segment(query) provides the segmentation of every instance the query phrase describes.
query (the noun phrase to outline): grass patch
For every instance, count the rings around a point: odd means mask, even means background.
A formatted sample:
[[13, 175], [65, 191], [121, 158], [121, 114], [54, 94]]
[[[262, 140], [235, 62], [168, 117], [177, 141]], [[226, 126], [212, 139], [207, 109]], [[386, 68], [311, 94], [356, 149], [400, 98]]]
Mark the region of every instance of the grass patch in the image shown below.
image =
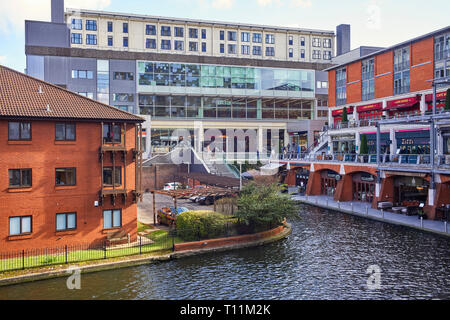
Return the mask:
[[150, 225], [145, 224], [138, 222], [137, 225], [137, 230], [138, 234], [140, 232], [146, 231], [144, 230], [154, 229], [154, 227]]

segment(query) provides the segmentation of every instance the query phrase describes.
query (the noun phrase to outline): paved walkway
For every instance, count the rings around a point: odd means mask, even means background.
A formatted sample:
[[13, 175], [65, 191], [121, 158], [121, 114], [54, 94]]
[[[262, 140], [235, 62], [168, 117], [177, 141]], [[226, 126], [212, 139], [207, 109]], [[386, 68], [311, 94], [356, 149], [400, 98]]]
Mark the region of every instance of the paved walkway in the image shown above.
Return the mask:
[[327, 209], [334, 210], [375, 220], [410, 227], [421, 230], [436, 233], [447, 236], [450, 236], [449, 230], [450, 228], [445, 222], [441, 221], [425, 220], [421, 221], [417, 216], [409, 216], [370, 208], [370, 204], [361, 202], [337, 202], [331, 197], [322, 195], [318, 196], [292, 195], [292, 199], [308, 204]]

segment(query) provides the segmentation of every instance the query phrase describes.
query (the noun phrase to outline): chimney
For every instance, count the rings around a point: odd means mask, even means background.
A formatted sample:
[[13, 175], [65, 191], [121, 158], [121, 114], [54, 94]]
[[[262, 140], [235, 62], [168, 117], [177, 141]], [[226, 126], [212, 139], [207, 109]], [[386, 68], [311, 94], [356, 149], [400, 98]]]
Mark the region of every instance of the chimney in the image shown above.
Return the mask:
[[64, 0], [51, 0], [51, 22], [54, 23], [65, 23], [64, 10]]
[[348, 24], [342, 24], [337, 26], [336, 31], [337, 38], [336, 41], [337, 45], [336, 52], [336, 56], [339, 56], [346, 53], [350, 51], [351, 34], [350, 33], [350, 25]]

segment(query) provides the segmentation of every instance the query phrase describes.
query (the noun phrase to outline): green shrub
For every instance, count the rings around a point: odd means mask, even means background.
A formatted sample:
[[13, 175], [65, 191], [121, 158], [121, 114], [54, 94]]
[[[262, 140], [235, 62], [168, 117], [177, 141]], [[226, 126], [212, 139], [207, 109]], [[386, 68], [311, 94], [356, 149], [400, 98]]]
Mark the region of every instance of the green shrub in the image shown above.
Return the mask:
[[187, 241], [193, 241], [203, 239], [210, 239], [219, 237], [225, 235], [228, 221], [226, 216], [222, 214], [211, 211], [188, 211], [180, 214], [177, 218], [177, 224], [176, 222], [178, 236]]

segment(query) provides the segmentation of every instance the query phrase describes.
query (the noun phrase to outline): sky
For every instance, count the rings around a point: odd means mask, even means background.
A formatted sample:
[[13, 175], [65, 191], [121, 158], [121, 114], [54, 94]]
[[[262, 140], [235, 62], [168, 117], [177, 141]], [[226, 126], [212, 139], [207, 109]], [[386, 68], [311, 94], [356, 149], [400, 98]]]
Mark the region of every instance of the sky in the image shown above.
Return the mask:
[[[315, 0], [65, 0], [65, 8], [78, 8], [172, 17], [282, 26], [335, 31], [338, 24], [351, 24], [351, 49], [364, 45], [385, 47], [449, 26], [450, 1], [446, 0]], [[24, 20], [50, 21], [50, 0], [0, 0], [0, 63], [22, 72], [26, 68]]]

